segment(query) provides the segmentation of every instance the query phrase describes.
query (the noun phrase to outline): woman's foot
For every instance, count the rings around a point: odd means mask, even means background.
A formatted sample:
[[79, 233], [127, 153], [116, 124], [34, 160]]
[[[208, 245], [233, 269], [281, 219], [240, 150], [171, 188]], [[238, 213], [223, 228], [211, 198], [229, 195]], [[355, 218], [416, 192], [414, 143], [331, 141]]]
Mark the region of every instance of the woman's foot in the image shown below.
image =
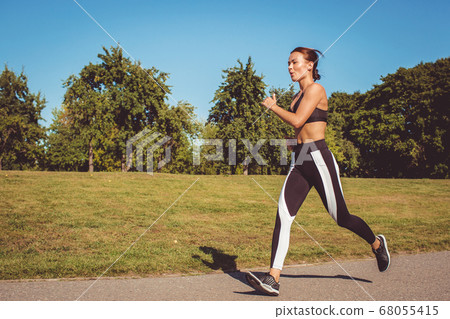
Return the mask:
[[372, 250], [376, 257], [378, 266], [380, 272], [383, 272], [387, 270], [390, 264], [390, 257], [385, 237], [382, 235], [378, 235], [377, 238], [379, 240], [380, 244], [378, 248], [376, 249], [372, 248]]
[[269, 274], [274, 278], [277, 283], [279, 283], [279, 281], [281, 274], [281, 270], [276, 268], [271, 268]]
[[246, 273], [246, 278], [249, 284], [256, 290], [269, 295], [274, 296], [278, 296], [279, 294], [279, 290], [280, 284], [276, 282], [275, 278], [271, 275], [268, 273], [261, 275], [256, 275], [250, 272]]

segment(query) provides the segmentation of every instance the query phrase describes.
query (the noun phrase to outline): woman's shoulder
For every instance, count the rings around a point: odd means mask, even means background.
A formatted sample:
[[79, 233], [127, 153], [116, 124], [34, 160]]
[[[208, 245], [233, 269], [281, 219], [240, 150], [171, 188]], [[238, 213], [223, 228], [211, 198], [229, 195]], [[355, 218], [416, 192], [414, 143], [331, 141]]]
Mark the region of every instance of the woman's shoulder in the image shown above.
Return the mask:
[[308, 95], [315, 94], [325, 94], [326, 96], [325, 88], [320, 84], [315, 82], [310, 85], [304, 90], [305, 95], [308, 94]]

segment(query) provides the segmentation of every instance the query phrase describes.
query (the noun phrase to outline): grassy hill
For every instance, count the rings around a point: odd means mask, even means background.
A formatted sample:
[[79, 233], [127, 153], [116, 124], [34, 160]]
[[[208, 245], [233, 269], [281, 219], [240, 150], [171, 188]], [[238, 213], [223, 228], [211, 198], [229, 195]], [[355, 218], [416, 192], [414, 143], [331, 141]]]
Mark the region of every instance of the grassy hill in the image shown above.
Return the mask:
[[[218, 270], [225, 271], [269, 265], [271, 240], [277, 206], [273, 199], [277, 201], [285, 176], [203, 176], [133, 173], [78, 173], [1, 171], [0, 176], [0, 279], [78, 277], [95, 277], [100, 275], [119, 257], [124, 254], [104, 276], [143, 276], [173, 273], [194, 273]], [[347, 179], [341, 180], [350, 212], [363, 218], [376, 233], [383, 233], [389, 241], [391, 254], [448, 250], [450, 246], [450, 180]], [[349, 231], [336, 225], [324, 208], [316, 191], [312, 190], [296, 218], [297, 222], [337, 260], [372, 257], [369, 247], [364, 241]], [[291, 232], [291, 245], [285, 264], [298, 264], [330, 260], [321, 248], [294, 222]]]

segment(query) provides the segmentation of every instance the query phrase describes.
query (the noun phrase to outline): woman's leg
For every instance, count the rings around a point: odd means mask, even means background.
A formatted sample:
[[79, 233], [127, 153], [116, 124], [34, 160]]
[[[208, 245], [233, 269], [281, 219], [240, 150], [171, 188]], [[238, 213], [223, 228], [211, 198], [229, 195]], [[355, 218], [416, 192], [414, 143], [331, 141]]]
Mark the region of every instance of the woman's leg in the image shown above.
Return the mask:
[[312, 185], [304, 178], [302, 166], [293, 166], [290, 171], [286, 179], [281, 191], [278, 204], [278, 208], [272, 243], [271, 269], [269, 274], [256, 275], [251, 272], [246, 273], [246, 278], [250, 285], [257, 290], [269, 295], [277, 296], [279, 293], [279, 279], [280, 275], [288, 249], [291, 225], [296, 215], [298, 210], [306, 197]]
[[290, 230], [292, 223], [299, 209], [306, 197], [309, 191], [312, 187], [302, 174], [298, 166], [296, 166], [291, 170], [286, 179], [280, 194], [278, 204], [278, 208], [275, 225], [273, 233], [271, 261], [271, 269], [270, 273], [276, 280], [278, 282], [279, 278], [289, 246]]
[[331, 152], [326, 148], [311, 152], [311, 154], [317, 171], [312, 178], [312, 182], [319, 193], [322, 200], [330, 215], [332, 216], [339, 226], [346, 228], [358, 235], [371, 245], [373, 251], [376, 257], [379, 271], [383, 272], [387, 270], [390, 264], [390, 257], [385, 237], [383, 235], [375, 236], [370, 227], [359, 217], [349, 213], [345, 203], [339, 176], [339, 169], [335, 159]]
[[323, 202], [329, 213], [339, 226], [346, 228], [358, 235], [369, 243], [373, 247], [379, 246], [379, 242], [370, 228], [364, 220], [357, 216], [349, 214], [344, 198], [341, 184], [339, 176], [339, 169], [333, 155], [329, 149], [323, 149], [312, 152], [310, 153], [317, 168], [317, 173], [314, 179], [314, 185], [318, 192]]

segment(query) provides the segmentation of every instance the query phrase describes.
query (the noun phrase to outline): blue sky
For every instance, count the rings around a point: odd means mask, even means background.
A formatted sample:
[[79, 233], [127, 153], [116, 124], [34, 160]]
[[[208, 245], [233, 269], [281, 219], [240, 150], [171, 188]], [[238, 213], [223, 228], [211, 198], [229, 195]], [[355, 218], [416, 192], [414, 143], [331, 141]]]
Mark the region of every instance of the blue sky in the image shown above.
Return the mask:
[[[375, 0], [333, 1], [263, 1], [174, 1], [110, 1], [77, 0], [137, 61], [147, 68], [152, 66], [171, 74], [167, 84], [172, 85], [172, 95], [175, 101], [185, 100], [194, 105], [198, 116], [206, 120], [215, 91], [222, 81], [222, 70], [237, 65], [237, 58], [244, 62], [251, 56], [258, 74], [264, 75], [264, 82], [270, 86], [287, 88], [291, 83], [287, 68], [288, 53], [297, 46], [306, 46], [325, 51]], [[450, 11], [450, 1], [422, 1], [410, 0], [398, 1], [378, 0], [373, 6], [319, 61], [320, 81], [329, 95], [336, 91], [352, 92], [357, 91], [365, 92], [380, 81], [380, 76], [395, 72], [399, 67], [411, 67], [421, 62], [429, 62], [450, 55], [450, 24], [448, 18]], [[85, 64], [98, 62], [97, 55], [103, 47], [115, 46], [113, 40], [82, 11], [73, 0], [11, 1], [1, 3], [0, 26], [3, 31], [0, 43], [0, 62], [18, 73], [23, 69], [29, 80], [29, 86], [34, 93], [39, 91], [46, 97], [47, 105], [42, 114], [48, 127], [52, 120], [51, 110], [60, 107], [65, 91], [61, 84], [70, 74], [78, 74]]]

